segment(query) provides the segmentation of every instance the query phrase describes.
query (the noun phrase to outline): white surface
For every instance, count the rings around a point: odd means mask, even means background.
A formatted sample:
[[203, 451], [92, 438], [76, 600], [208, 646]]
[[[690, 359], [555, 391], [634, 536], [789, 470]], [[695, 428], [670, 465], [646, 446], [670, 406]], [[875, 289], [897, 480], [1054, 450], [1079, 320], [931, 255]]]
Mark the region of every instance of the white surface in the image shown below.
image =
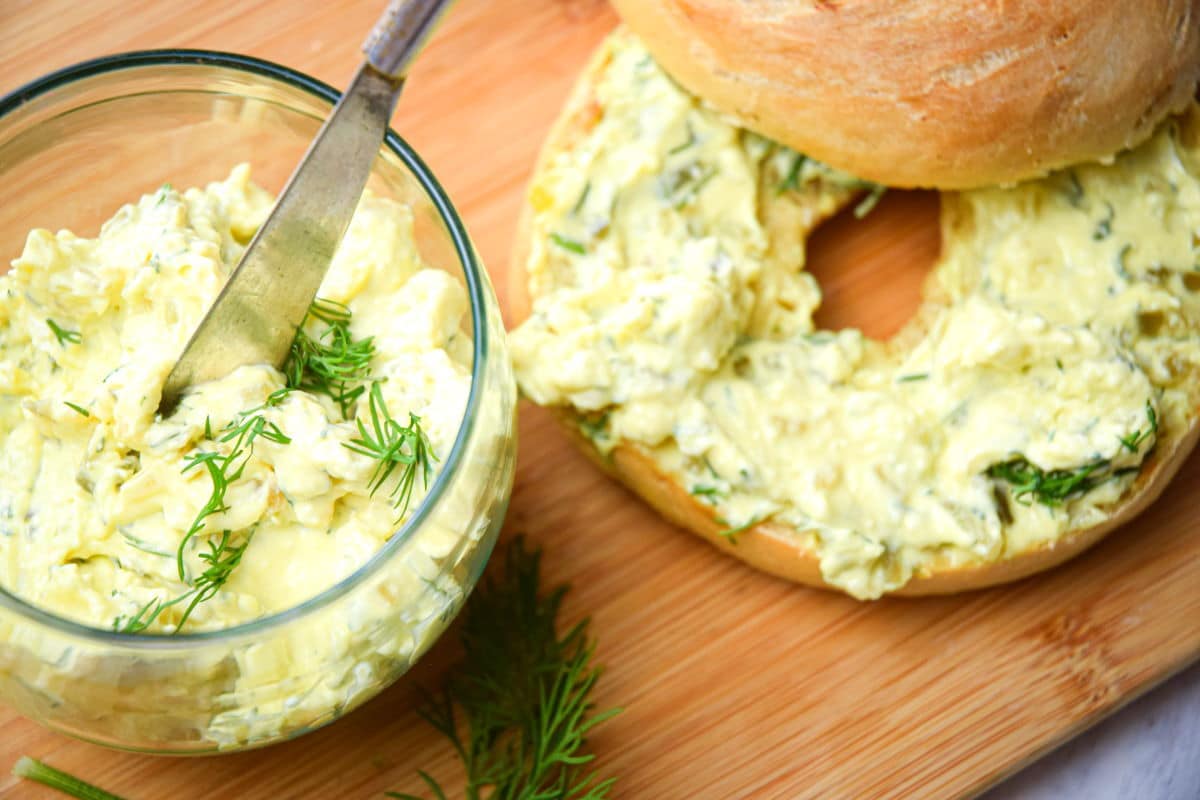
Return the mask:
[[1129, 800], [1200, 800], [1200, 663], [1177, 676], [984, 795], [979, 800]]

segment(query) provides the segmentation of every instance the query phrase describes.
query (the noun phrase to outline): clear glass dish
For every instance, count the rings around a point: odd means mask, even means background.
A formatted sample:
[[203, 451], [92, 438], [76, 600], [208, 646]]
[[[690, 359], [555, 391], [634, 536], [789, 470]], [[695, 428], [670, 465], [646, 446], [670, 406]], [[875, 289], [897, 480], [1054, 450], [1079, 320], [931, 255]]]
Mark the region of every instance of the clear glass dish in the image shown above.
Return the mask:
[[[477, 580], [494, 543], [511, 491], [515, 449], [515, 388], [496, 299], [457, 213], [430, 171], [404, 141], [389, 131], [368, 186], [377, 194], [408, 203], [414, 210], [417, 245], [425, 262], [461, 278], [469, 294], [473, 361], [472, 386], [462, 426], [433, 486], [419, 509], [378, 553], [349, 577], [290, 610], [226, 630], [170, 636], [125, 635], [89, 628], [38, 609], [0, 589], [0, 700], [55, 730], [100, 744], [132, 750], [180, 754], [240, 750], [290, 738], [328, 723], [379, 692], [407, 670], [446, 627]], [[28, 231], [36, 227], [66, 228], [90, 237], [116, 209], [167, 182], [183, 188], [223, 179], [237, 162], [249, 162], [256, 183], [278, 193], [336, 99], [335, 90], [297, 72], [256, 59], [204, 51], [139, 52], [92, 61], [49, 75], [0, 100], [0, 178], [7, 189], [0, 213], [0, 271], [21, 252]]]

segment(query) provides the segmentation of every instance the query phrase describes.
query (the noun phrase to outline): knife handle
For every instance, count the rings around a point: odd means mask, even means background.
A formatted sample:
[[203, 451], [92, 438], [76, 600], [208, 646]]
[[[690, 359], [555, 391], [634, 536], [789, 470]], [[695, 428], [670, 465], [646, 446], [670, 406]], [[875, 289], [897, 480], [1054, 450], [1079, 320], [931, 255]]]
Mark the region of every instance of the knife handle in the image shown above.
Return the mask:
[[450, 4], [452, 0], [390, 0], [388, 5], [363, 44], [363, 51], [367, 61], [374, 69], [396, 81], [403, 80], [412, 61], [428, 39], [436, 24]]

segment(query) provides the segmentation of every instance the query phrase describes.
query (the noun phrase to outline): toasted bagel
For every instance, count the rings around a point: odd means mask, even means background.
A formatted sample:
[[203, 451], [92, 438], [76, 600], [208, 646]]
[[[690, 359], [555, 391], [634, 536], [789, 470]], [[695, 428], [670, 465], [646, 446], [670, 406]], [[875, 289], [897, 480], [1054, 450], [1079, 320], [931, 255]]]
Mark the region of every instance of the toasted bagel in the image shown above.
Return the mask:
[[[767, 519], [729, 536], [730, 523], [721, 520], [717, 509], [680, 483], [680, 476], [669, 472], [646, 444], [622, 439], [602, 448], [584, 432], [595, 415], [566, 403], [555, 403], [555, 411], [574, 441], [606, 471], [633, 490], [667, 518], [763, 571], [805, 584], [849, 590], [845, 584], [831, 581], [822, 567], [818, 531]], [[961, 552], [926, 558], [889, 593], [905, 595], [944, 594], [1004, 583], [1053, 567], [1083, 551], [1149, 506], [1161, 493], [1195, 444], [1199, 431], [1195, 392], [1189, 391], [1185, 409], [1177, 416], [1186, 422], [1156, 429], [1156, 442], [1140, 464], [1135, 478], [1099, 512], [1104, 518], [996, 557], [965, 558]], [[511, 320], [517, 327], [531, 316], [535, 302], [551, 288], [527, 270], [535, 245], [546, 232], [536, 224], [543, 178], [556, 160], [582, 146], [605, 112], [596, 92], [617, 48], [629, 46], [630, 34], [619, 31], [600, 48], [581, 78], [549, 136], [540, 157], [516, 237], [509, 274], [508, 298]], [[936, 314], [952, 301], [945, 277], [938, 278], [936, 268], [927, 288], [925, 306], [888, 346], [892, 349], [908, 347], [926, 334]], [[960, 232], [971, 228], [970, 206], [956, 194], [944, 196], [943, 230]], [[1178, 137], [1194, 156], [1193, 171], [1200, 174], [1200, 112], [1193, 110], [1178, 122]], [[852, 189], [831, 204], [818, 205], [793, 223], [804, 235], [855, 197]], [[760, 192], [764, 217], [772, 214], [775, 192]], [[860, 598], [878, 595], [873, 591], [850, 591]]]
[[619, 13], [664, 68], [680, 83], [747, 127], [851, 174], [890, 186], [958, 189], [1009, 183], [1043, 175], [1054, 169], [1105, 157], [1144, 141], [1164, 117], [1187, 107], [1200, 79], [1200, 0], [970, 0], [966, 2], [842, 0], [613, 0]]

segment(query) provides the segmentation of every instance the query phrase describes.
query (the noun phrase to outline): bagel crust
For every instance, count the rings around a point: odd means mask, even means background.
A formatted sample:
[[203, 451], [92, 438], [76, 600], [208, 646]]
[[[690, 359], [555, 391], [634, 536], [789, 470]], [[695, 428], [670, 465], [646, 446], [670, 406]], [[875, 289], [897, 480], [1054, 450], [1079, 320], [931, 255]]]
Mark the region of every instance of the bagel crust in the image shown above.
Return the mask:
[[[1167, 123], [1151, 141], [1108, 166], [1083, 166], [1017, 188], [943, 194], [943, 255], [927, 283], [925, 303], [908, 327], [887, 343], [811, 330], [811, 313], [820, 295], [805, 296], [804, 239], [823, 219], [861, 197], [866, 184], [744, 132], [655, 74], [656, 68], [631, 34], [619, 30], [599, 49], [547, 141], [530, 188], [509, 272], [515, 365], [524, 394], [555, 411], [585, 453], [671, 520], [766, 572], [809, 585], [836, 588], [866, 600], [887, 593], [920, 595], [955, 592], [1014, 580], [1068, 560], [1141, 511], [1159, 495], [1196, 442], [1200, 395], [1200, 114], [1197, 108]], [[865, 379], [868, 390], [920, 405], [965, 395], [982, 412], [952, 408], [942, 422], [912, 430], [938, 441], [911, 450], [907, 434], [867, 464], [885, 484], [930, 450], [943, 459], [965, 458], [978, 443], [953, 447], [963, 413], [1012, 444], [959, 468], [968, 497], [946, 495], [939, 502], [972, 518], [935, 536], [921, 529], [905, 532], [908, 510], [877, 514], [896, 525], [855, 530], [856, 510], [800, 511], [781, 486], [754, 485], [688, 424], [716, 421], [714, 437], [752, 429], [750, 473], [774, 474], [794, 461], [806, 480], [831, 464], [860, 469], [835, 451], [843, 441], [871, 443], [866, 414], [822, 417], [804, 410], [823, 398], [860, 401], [842, 390]], [[673, 326], [669, 352], [697, 358], [690, 374], [647, 399], [627, 376], [650, 371], [662, 354], [638, 338], [613, 351], [614, 319], [625, 324], [654, 288], [642, 281], [620, 290], [622, 276], [656, 258], [689, 269], [688, 254], [712, 237], [761, 268], [717, 297], [753, 296], [739, 307], [720, 307], [699, 326]], [[841, 363], [828, 346], [864, 348], [840, 383], [771, 384], [790, 357], [818, 371]], [[655, 231], [622, 232], [619, 205], [637, 221], [649, 218], [645, 185], [663, 201], [658, 229], [677, 232], [678, 250], [641, 250]], [[719, 173], [687, 168], [705, 182], [682, 202], [676, 197], [679, 158], [692, 147], [722, 164]], [[674, 108], [680, 116], [659, 136], [658, 155], [612, 124], [621, 119], [644, 134]], [[771, 402], [738, 406], [721, 421], [721, 396], [780, 384]], [[726, 314], [740, 320], [715, 364], [698, 345], [729, 321]], [[975, 333], [951, 324], [964, 317], [976, 320], [983, 349], [964, 361], [960, 344]], [[1005, 431], [1007, 408], [1034, 399], [1022, 428]], [[1069, 432], [1074, 403], [1093, 403], [1096, 420]], [[826, 498], [870, 505], [871, 492], [831, 490]], [[634, 139], [622, 159], [606, 155], [605, 137]], [[748, 191], [755, 219], [747, 222], [727, 199]], [[840, 425], [830, 437], [807, 440], [791, 428]], [[826, 442], [829, 458], [793, 449], [805, 441]], [[1037, 481], [1076, 481], [1057, 494], [1030, 487]], [[802, 398], [791, 418], [780, 408], [790, 391]], [[718, 278], [738, 259], [721, 257], [713, 262]], [[600, 271], [603, 290], [589, 290], [586, 281]], [[824, 502], [820, 493], [800, 494], [805, 504]], [[663, 427], [652, 427], [658, 407], [666, 407]], [[739, 153], [752, 164], [749, 178], [735, 157]], [[896, 496], [906, 503], [921, 503], [920, 493]], [[673, 296], [690, 291], [686, 282], [671, 287]], [[989, 350], [1014, 336], [1018, 346]], [[610, 197], [609, 180], [627, 188]], [[1019, 223], [1041, 224], [1039, 237]], [[979, 404], [999, 387], [999, 401]]]
[[890, 186], [958, 189], [1010, 183], [1046, 174], [1050, 170], [1106, 157], [1144, 141], [1166, 115], [1186, 108], [1200, 78], [1200, 0], [890, 0], [613, 0], [624, 20], [675, 80], [745, 126], [849, 173]]

